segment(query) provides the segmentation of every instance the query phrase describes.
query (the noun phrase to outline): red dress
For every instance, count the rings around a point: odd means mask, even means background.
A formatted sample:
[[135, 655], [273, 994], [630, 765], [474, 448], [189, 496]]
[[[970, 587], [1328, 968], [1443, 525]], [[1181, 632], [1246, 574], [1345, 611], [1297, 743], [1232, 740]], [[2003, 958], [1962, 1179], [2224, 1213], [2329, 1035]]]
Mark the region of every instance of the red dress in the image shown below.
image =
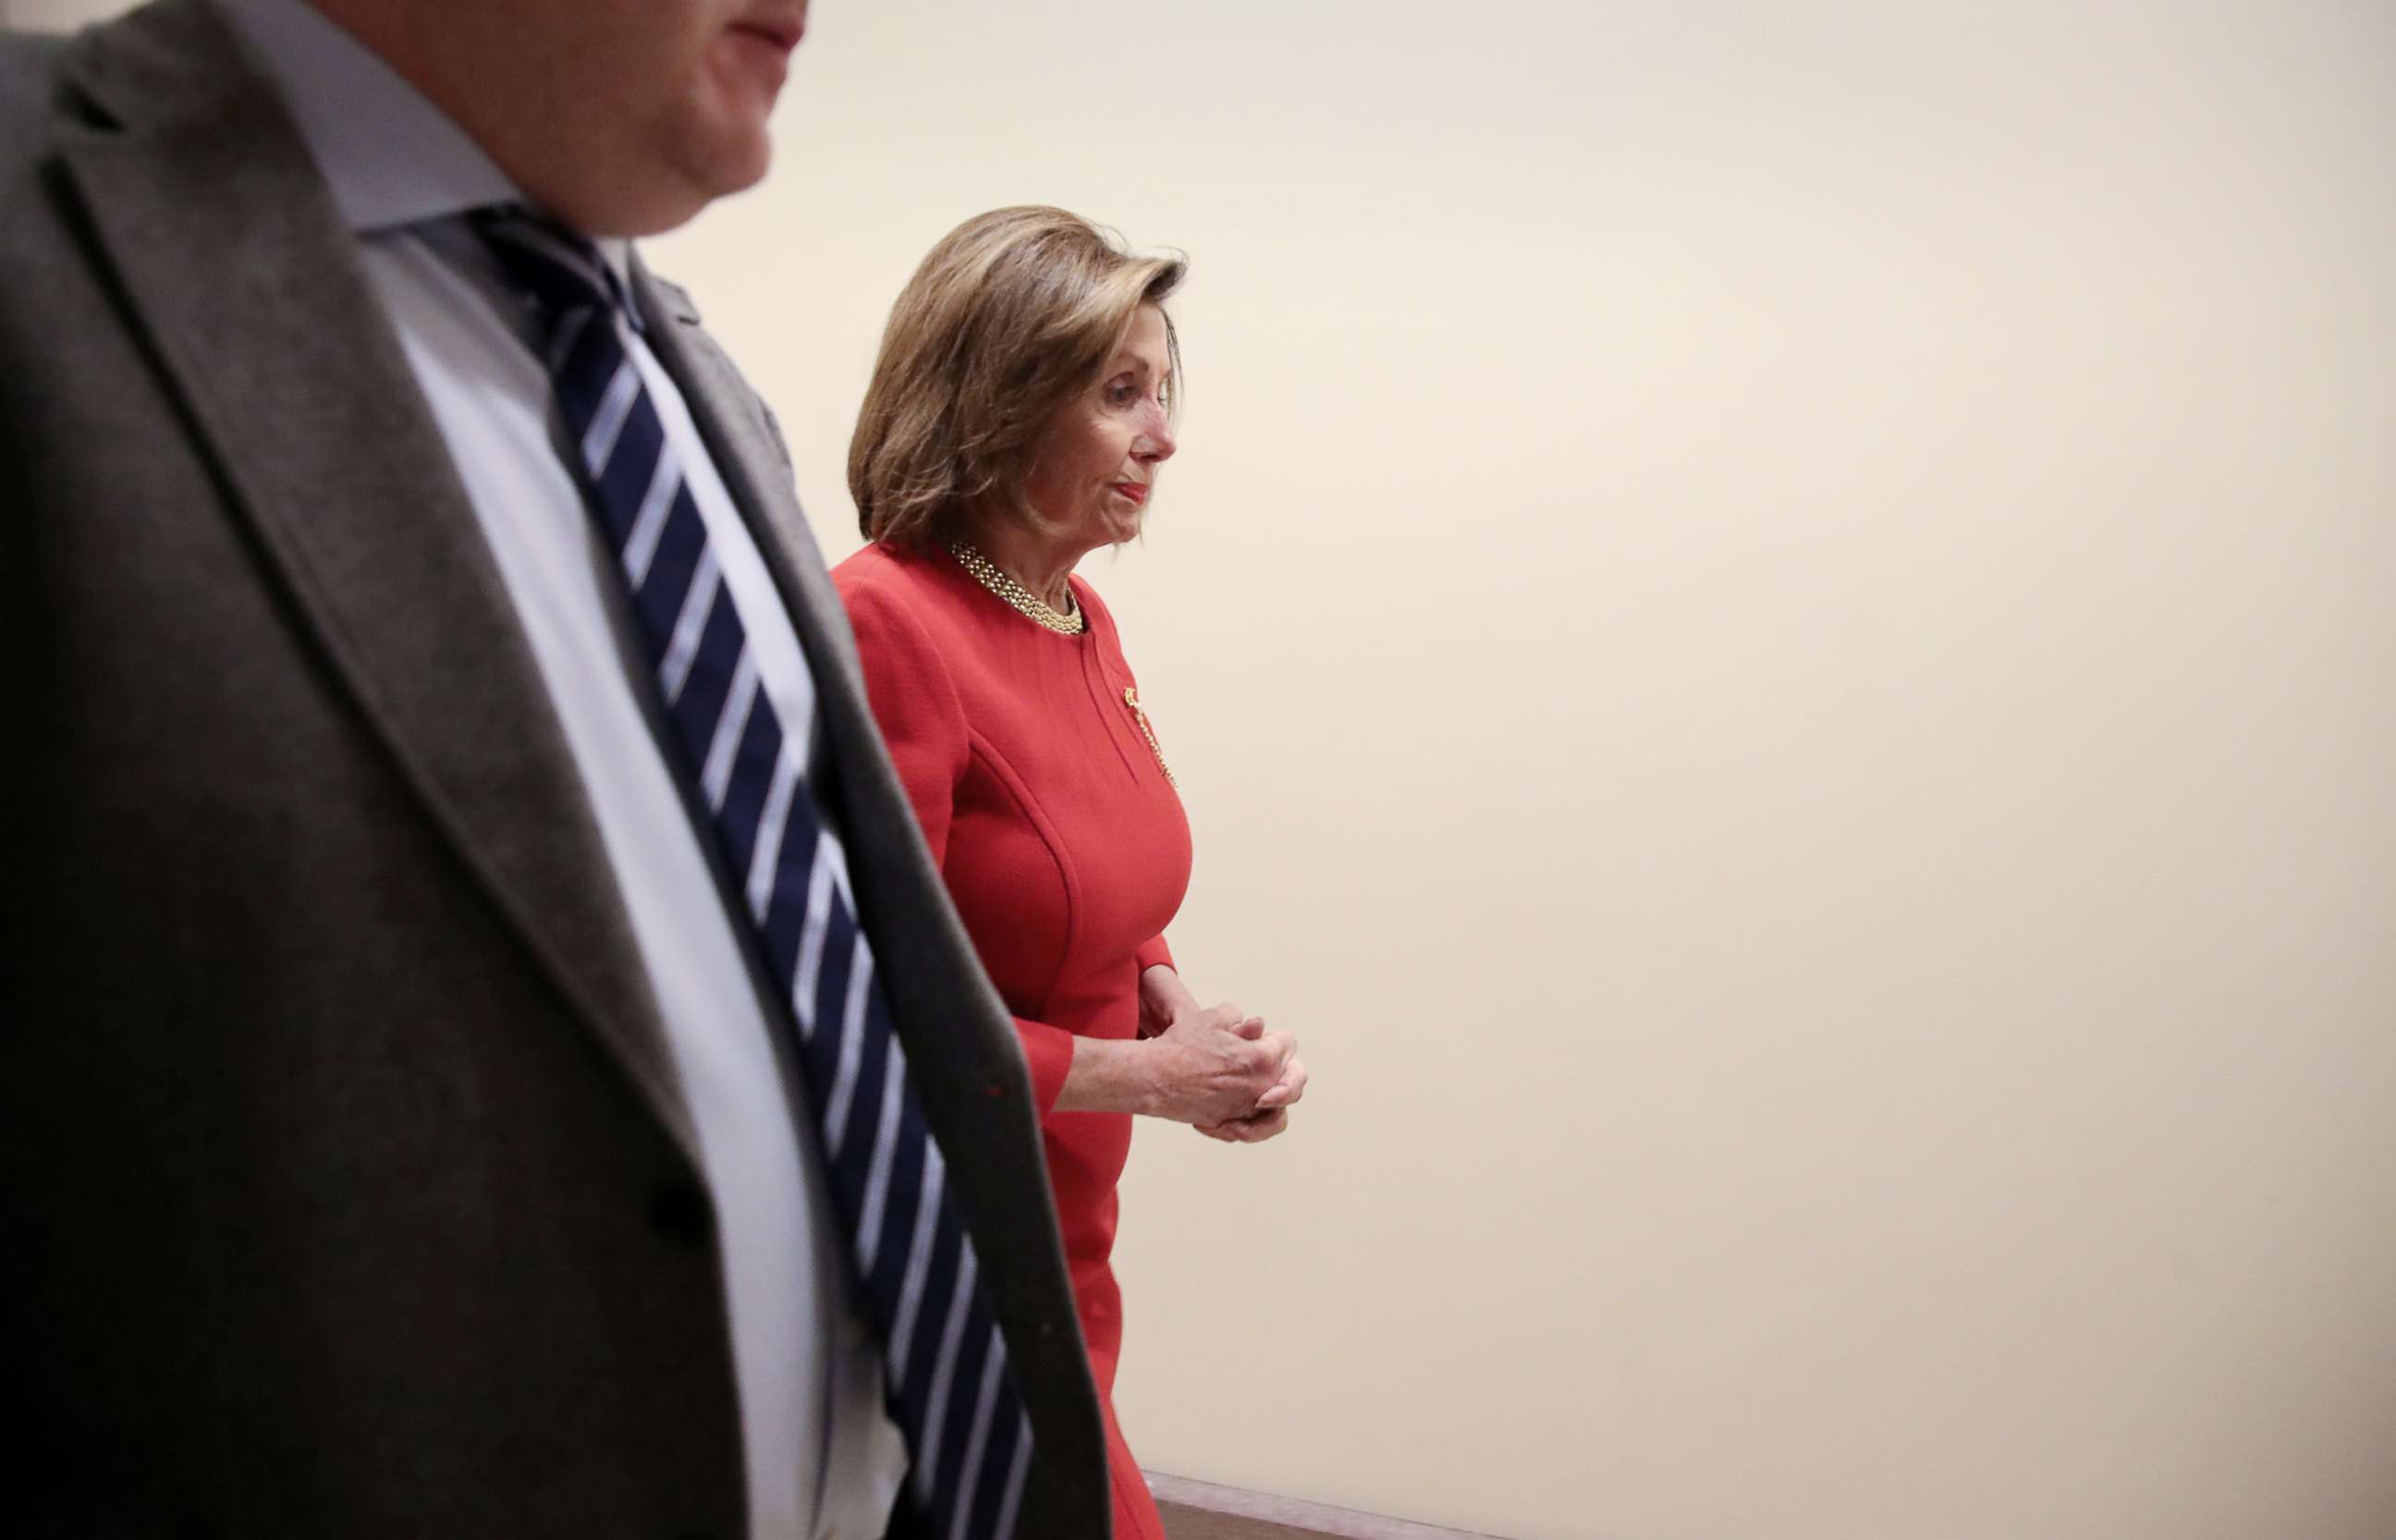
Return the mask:
[[1116, 1422], [1111, 1401], [1121, 1341], [1120, 1294], [1109, 1262], [1118, 1215], [1116, 1185], [1132, 1140], [1129, 1114], [1054, 1110], [1079, 1036], [1128, 1040], [1138, 1035], [1140, 972], [1171, 961], [1162, 935], [1186, 891], [1192, 852], [1185, 812], [1128, 697], [1137, 688], [1108, 613], [1085, 582], [1072, 580], [1087, 628], [1071, 636], [1048, 631], [986, 590], [946, 551], [902, 551], [874, 544], [842, 563], [833, 575], [855, 630], [872, 708], [930, 848], [985, 967], [1016, 1020], [1030, 1069], [1076, 1305], [1105, 1413], [1117, 1540], [1162, 1540], [1162, 1524]]

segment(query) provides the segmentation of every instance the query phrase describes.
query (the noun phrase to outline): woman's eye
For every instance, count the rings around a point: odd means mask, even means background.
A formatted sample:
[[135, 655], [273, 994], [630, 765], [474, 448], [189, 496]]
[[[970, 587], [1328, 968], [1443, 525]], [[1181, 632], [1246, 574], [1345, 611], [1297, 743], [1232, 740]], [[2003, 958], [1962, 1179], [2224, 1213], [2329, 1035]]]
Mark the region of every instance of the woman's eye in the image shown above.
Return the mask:
[[1126, 381], [1119, 381], [1109, 388], [1108, 398], [1111, 403], [1119, 406], [1128, 406], [1136, 401], [1138, 393], [1136, 386]]

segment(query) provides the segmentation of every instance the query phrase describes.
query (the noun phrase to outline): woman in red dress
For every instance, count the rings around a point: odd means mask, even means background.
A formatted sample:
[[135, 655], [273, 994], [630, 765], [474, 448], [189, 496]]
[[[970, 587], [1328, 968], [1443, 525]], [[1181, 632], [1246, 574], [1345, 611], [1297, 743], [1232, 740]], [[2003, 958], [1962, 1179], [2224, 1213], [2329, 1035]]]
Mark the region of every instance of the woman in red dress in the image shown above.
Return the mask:
[[1258, 1142], [1281, 1132], [1307, 1081], [1292, 1040], [1229, 1004], [1205, 1009], [1180, 979], [1163, 935], [1188, 885], [1191, 843], [1180, 800], [1107, 610], [1072, 568], [1085, 554], [1133, 539], [1174, 439], [1169, 415], [1179, 359], [1164, 302], [1182, 277], [1179, 259], [1131, 258], [1085, 220], [1054, 208], [1009, 208], [971, 219], [935, 246], [895, 305], [850, 454], [849, 480], [869, 544], [833, 575], [852, 618], [873, 709], [930, 847], [986, 968], [1017, 1020], [1037, 1099], [1068, 1267], [1104, 1413], [1118, 1540], [1162, 1540], [1162, 1523], [1111, 1410], [1123, 1315], [1110, 1258], [1134, 1113], [1176, 1120], [1226, 1142]]

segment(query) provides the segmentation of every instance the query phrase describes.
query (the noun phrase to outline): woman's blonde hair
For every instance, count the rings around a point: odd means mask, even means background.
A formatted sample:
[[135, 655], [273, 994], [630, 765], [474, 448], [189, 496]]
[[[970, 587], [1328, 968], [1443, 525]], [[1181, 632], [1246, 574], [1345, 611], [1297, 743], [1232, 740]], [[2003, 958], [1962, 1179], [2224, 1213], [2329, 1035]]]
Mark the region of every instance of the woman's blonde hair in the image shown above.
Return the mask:
[[[935, 245], [895, 302], [849, 451], [848, 482], [867, 539], [920, 546], [965, 538], [965, 505], [976, 502], [1040, 528], [1046, 524], [1023, 493], [1044, 432], [1057, 414], [1104, 369], [1142, 304], [1162, 305], [1181, 282], [1187, 266], [1182, 257], [1135, 257], [1114, 234], [1064, 210], [1043, 206], [997, 209], [967, 220]], [[1167, 317], [1167, 406], [1178, 404], [1181, 374], [1178, 339]]]

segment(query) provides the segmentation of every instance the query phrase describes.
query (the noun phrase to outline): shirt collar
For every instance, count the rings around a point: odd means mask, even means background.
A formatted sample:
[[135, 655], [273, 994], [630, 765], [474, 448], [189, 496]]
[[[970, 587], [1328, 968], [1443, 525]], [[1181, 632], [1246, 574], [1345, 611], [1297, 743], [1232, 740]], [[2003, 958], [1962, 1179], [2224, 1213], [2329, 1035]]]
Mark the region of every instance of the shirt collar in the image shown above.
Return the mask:
[[[525, 202], [522, 192], [469, 135], [366, 45], [303, 0], [216, 0], [254, 60], [276, 86], [350, 230], [361, 236], [457, 215], [488, 205]], [[630, 242], [617, 237], [595, 243], [620, 282], [630, 286]]]
[[520, 192], [471, 138], [367, 46], [302, 0], [217, 0], [258, 62], [277, 87], [350, 229], [360, 234], [458, 214], [477, 206], [521, 200]]

